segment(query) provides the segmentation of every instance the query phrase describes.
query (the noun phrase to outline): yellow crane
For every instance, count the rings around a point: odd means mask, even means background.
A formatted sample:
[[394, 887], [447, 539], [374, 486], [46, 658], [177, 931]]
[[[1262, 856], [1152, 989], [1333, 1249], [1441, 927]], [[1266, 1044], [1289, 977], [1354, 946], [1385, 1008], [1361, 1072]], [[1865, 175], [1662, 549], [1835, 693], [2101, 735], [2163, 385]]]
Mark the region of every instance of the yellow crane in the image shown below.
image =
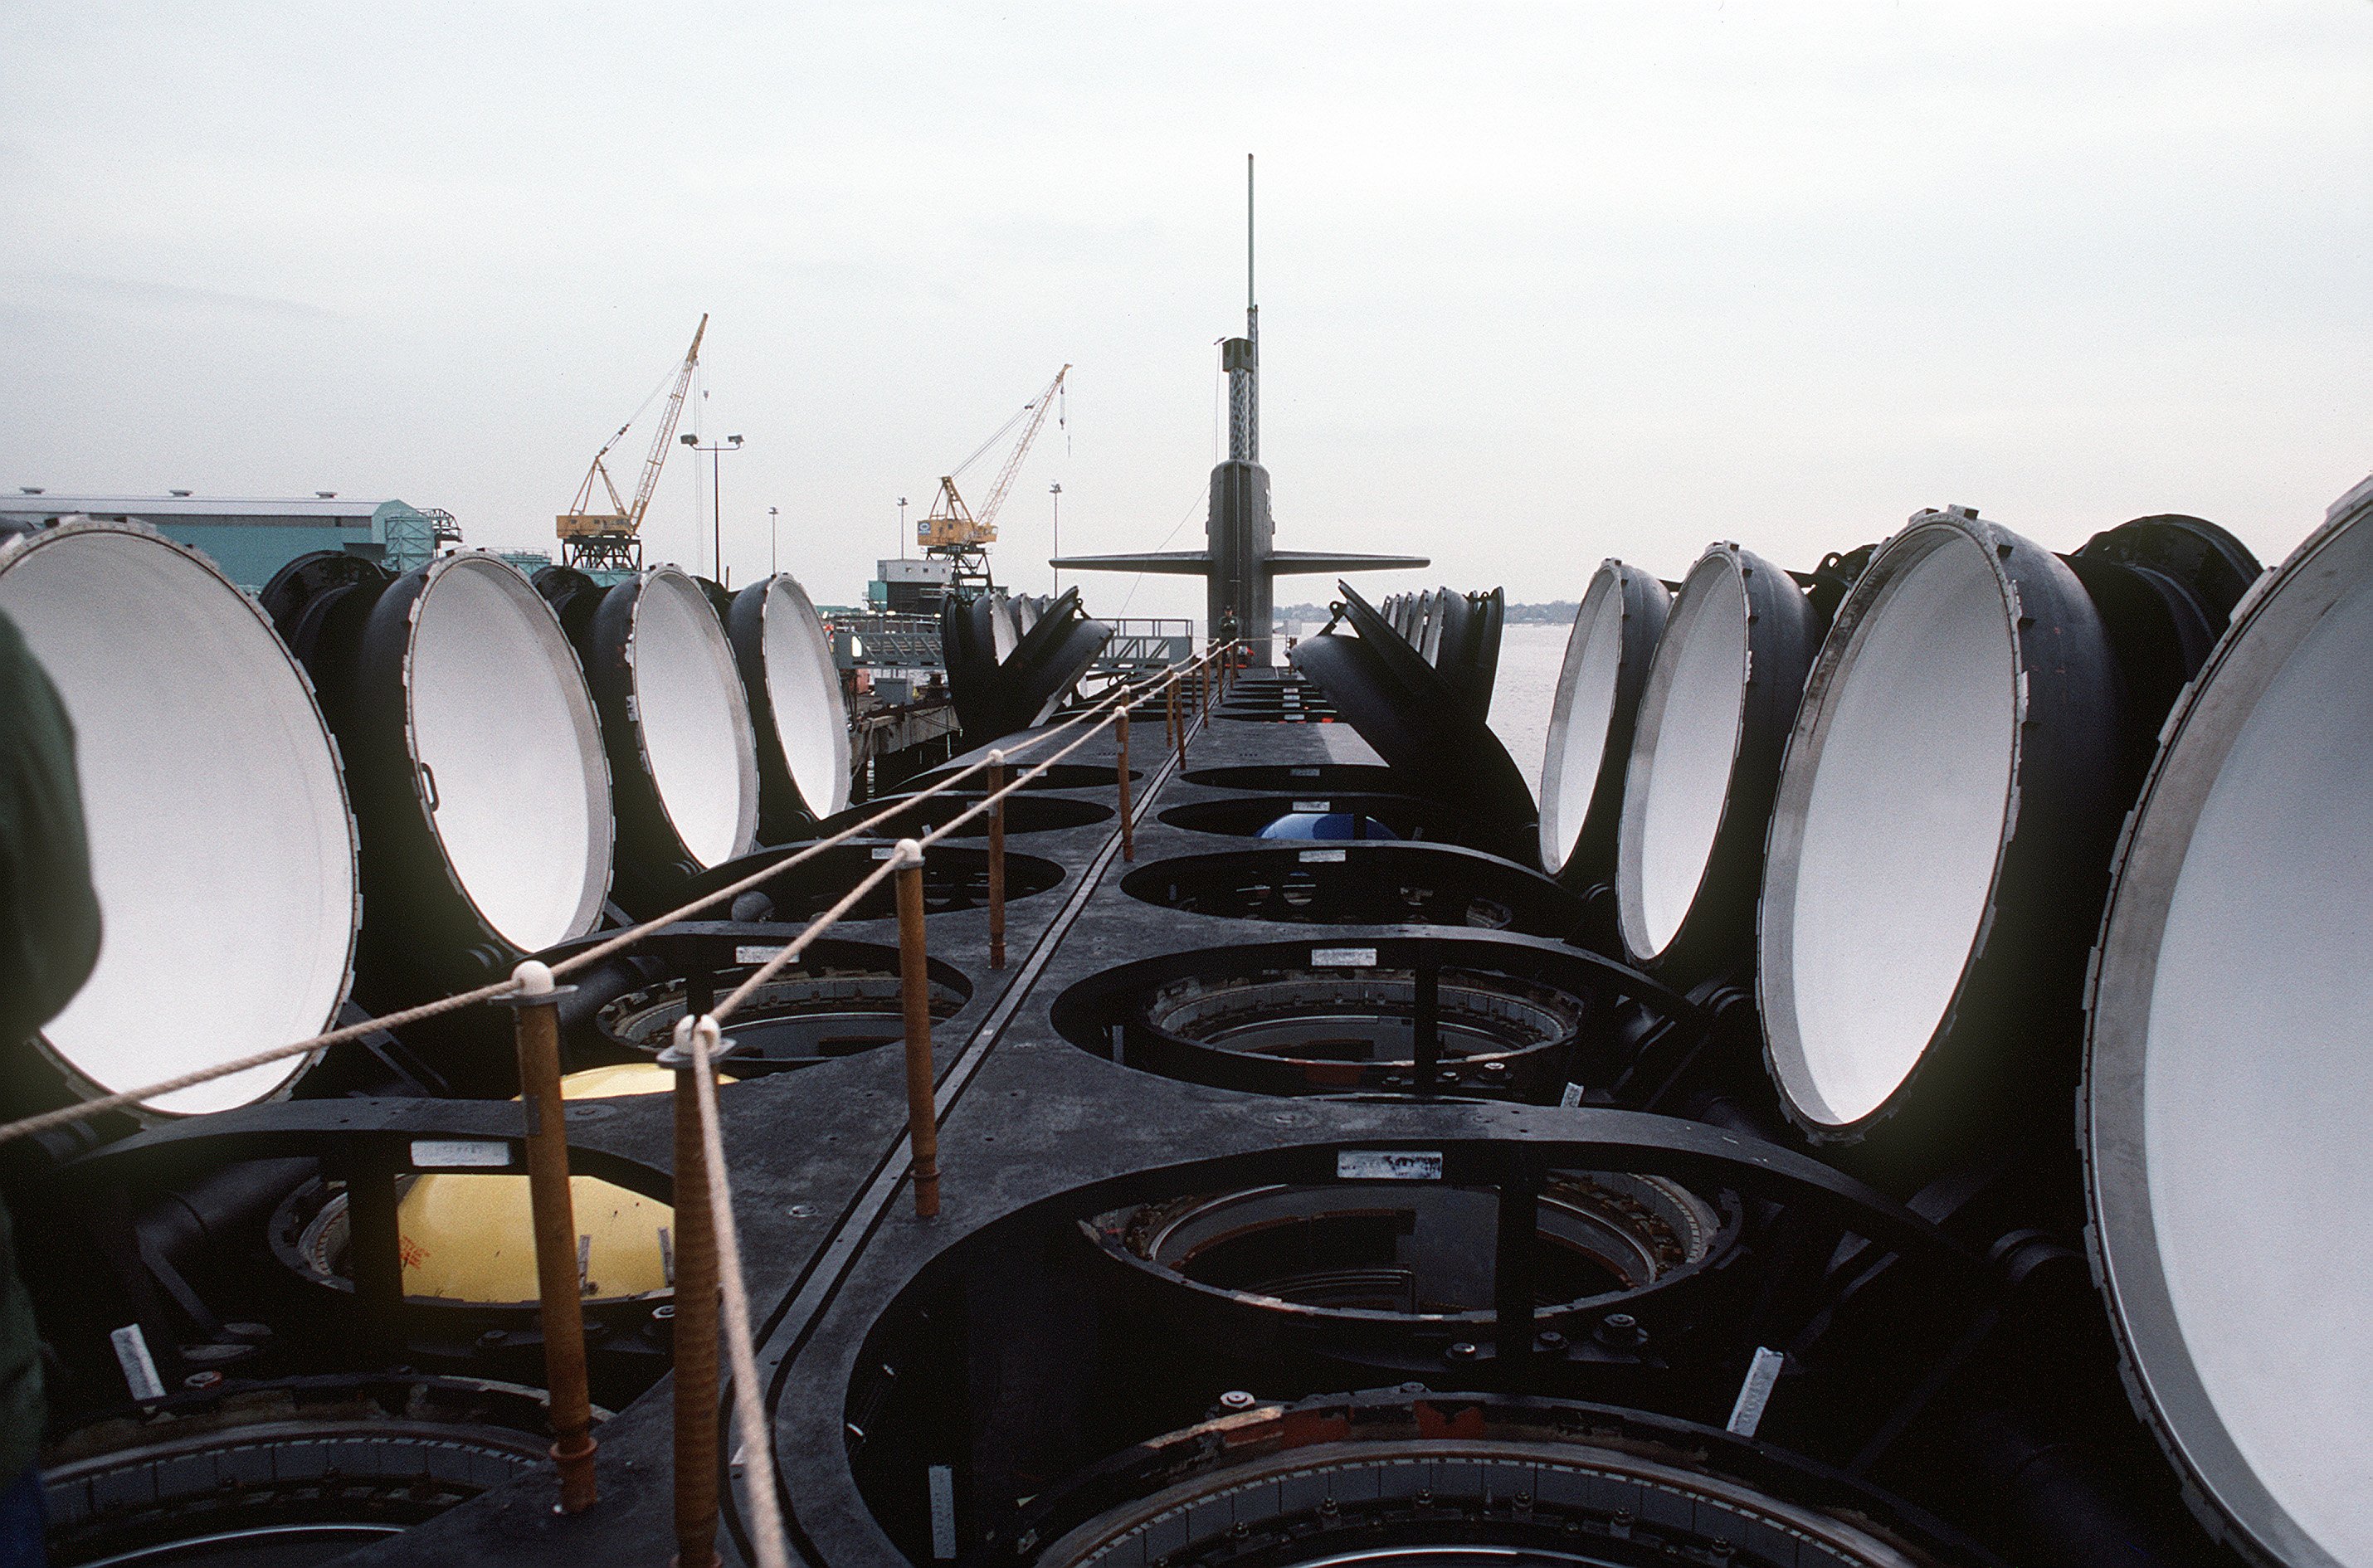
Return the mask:
[[[989, 579], [984, 546], [997, 540], [995, 520], [1049, 410], [1055, 405], [1070, 366], [1065, 363], [1049, 384], [941, 481], [939, 493], [928, 516], [917, 522], [918, 542], [926, 554], [953, 559], [956, 582], [967, 586], [986, 586]], [[1026, 420], [1025, 424], [977, 510], [968, 508], [956, 486], [956, 478]]]
[[[565, 564], [585, 569], [639, 570], [641, 560], [639, 528], [655, 489], [687, 395], [708, 317], [704, 313], [673, 383], [630, 506], [620, 496], [602, 460], [634, 425], [632, 417], [597, 451], [568, 511], [556, 517], [556, 535], [563, 542]], [[607, 495], [610, 510], [592, 510], [596, 480]]]

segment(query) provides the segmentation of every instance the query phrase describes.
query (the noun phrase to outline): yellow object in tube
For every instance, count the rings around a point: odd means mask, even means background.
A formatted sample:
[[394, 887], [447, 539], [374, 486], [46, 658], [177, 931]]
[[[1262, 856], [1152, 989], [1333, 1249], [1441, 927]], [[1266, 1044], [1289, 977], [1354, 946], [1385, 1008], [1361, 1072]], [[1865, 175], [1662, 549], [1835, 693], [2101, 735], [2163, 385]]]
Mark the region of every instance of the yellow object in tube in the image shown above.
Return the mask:
[[[524, 1175], [438, 1173], [418, 1176], [400, 1200], [398, 1215], [404, 1294], [490, 1305], [534, 1303], [538, 1286], [529, 1184]], [[663, 1293], [671, 1288], [673, 1249], [672, 1207], [594, 1177], [576, 1176], [569, 1182], [579, 1249], [580, 1288], [586, 1299], [621, 1299]], [[668, 1093], [674, 1083], [672, 1070], [637, 1062], [597, 1068], [563, 1078], [563, 1098], [572, 1100]]]

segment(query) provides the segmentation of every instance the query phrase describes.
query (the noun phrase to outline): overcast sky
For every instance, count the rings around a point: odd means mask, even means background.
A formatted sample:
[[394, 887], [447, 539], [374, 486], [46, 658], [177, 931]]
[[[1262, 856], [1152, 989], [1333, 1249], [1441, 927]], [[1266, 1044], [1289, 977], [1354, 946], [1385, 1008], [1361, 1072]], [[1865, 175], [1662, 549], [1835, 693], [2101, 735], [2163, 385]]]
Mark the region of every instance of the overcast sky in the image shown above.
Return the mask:
[[[69, 491], [388, 495], [455, 512], [472, 543], [544, 546], [599, 443], [653, 390], [710, 311], [699, 427], [748, 441], [723, 463], [726, 561], [741, 582], [768, 564], [767, 506], [780, 508], [781, 559], [824, 601], [849, 601], [897, 538], [897, 496], [916, 501], [1070, 360], [1069, 430], [1047, 427], [1002, 516], [999, 579], [1044, 589], [1053, 481], [1070, 552], [1195, 546], [1216, 437], [1216, 338], [1242, 331], [1243, 156], [1260, 155], [1265, 430], [1282, 546], [1430, 554], [1426, 581], [1572, 599], [1609, 553], [1677, 577], [1710, 538], [1735, 538], [1790, 567], [1887, 532], [1921, 506], [1967, 503], [2058, 548], [2148, 511], [2204, 514], [2277, 560], [2373, 462], [2373, 4], [2354, 0], [2202, 4], [1642, 4], [1585, 6], [315, 6], [9, 4], [0, 19], [0, 483]], [[647, 527], [652, 556], [707, 567], [709, 502], [679, 454]], [[1091, 578], [1089, 607], [1104, 614], [1199, 612], [1191, 581]], [[1285, 579], [1280, 601], [1322, 597], [1328, 580]], [[648, 425], [612, 464], [629, 485]]]

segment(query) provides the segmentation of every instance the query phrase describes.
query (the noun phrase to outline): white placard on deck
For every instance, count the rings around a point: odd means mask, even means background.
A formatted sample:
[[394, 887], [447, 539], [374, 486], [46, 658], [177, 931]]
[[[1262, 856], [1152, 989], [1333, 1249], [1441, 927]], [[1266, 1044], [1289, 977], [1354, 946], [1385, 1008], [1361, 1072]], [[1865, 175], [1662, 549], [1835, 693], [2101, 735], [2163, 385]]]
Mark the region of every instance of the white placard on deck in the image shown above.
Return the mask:
[[161, 1399], [165, 1391], [142, 1330], [136, 1323], [111, 1330], [111, 1340], [132, 1397], [135, 1400]]
[[415, 1139], [410, 1144], [410, 1164], [416, 1170], [489, 1168], [497, 1169], [508, 1168], [512, 1163], [510, 1145], [503, 1141]]
[[1362, 1180], [1438, 1181], [1444, 1176], [1444, 1155], [1440, 1151], [1364, 1150], [1344, 1150], [1338, 1153], [1338, 1179]]
[[928, 1467], [929, 1509], [934, 1560], [952, 1561], [957, 1554], [952, 1468], [943, 1464]]
[[1764, 1347], [1758, 1347], [1743, 1381], [1725, 1428], [1731, 1434], [1750, 1438], [1755, 1434], [1784, 1361], [1783, 1352]]

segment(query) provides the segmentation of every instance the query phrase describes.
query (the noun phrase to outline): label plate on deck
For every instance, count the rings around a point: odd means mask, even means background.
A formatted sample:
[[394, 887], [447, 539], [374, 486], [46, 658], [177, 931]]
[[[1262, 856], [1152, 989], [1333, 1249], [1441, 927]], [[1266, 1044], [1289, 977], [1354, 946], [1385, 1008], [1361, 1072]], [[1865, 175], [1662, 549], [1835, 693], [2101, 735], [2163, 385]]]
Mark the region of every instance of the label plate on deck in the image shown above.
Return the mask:
[[929, 1507], [934, 1561], [952, 1561], [957, 1554], [952, 1466], [932, 1465], [927, 1468]]
[[500, 1141], [415, 1139], [410, 1141], [410, 1163], [415, 1170], [464, 1169], [507, 1169], [512, 1164], [511, 1145]]
[[[1310, 962], [1314, 966], [1372, 967], [1377, 964], [1377, 950], [1374, 947], [1339, 947], [1336, 948], [1315, 948], [1312, 950]], [[1326, 853], [1320, 850], [1306, 853]]]
[[1416, 1180], [1439, 1181], [1444, 1176], [1444, 1154], [1438, 1151], [1405, 1151], [1344, 1150], [1338, 1153], [1338, 1178], [1349, 1180]]

